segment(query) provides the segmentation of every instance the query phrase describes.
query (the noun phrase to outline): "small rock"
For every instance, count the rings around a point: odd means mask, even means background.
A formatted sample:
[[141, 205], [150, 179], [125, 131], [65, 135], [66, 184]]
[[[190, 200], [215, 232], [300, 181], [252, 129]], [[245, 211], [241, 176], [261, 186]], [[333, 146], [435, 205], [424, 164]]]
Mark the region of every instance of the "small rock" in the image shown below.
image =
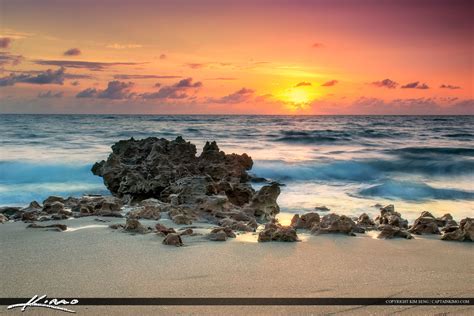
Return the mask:
[[331, 210], [325, 206], [318, 206], [314, 208], [316, 209], [314, 210], [322, 212], [327, 212]]
[[64, 210], [64, 205], [62, 202], [58, 201], [53, 201], [55, 202], [50, 202], [44, 203], [43, 210], [45, 212], [49, 214], [58, 213]]
[[125, 231], [130, 232], [144, 234], [148, 232], [148, 229], [139, 222], [138, 220], [129, 218], [129, 219], [126, 220], [126, 223], [124, 229]]
[[442, 240], [455, 241], [474, 241], [474, 219], [469, 217], [460, 221], [459, 227], [453, 226], [450, 227], [445, 230], [441, 238]]
[[391, 239], [395, 237], [398, 237], [407, 239], [411, 239], [413, 238], [411, 234], [405, 231], [398, 227], [389, 225], [384, 225], [380, 227], [381, 231], [377, 238], [382, 239]]
[[176, 232], [173, 228], [169, 228], [162, 224], [158, 223], [155, 226], [156, 231], [157, 229], [157, 233], [158, 233], [165, 236], [172, 233], [176, 233]]
[[179, 246], [183, 246], [183, 243], [181, 238], [179, 234], [174, 233], [170, 233], [169, 235], [168, 233], [163, 241], [163, 244], [168, 245], [173, 245], [179, 247]]
[[194, 234], [193, 230], [190, 228], [188, 228], [178, 234], [181, 236], [190, 236]]
[[219, 231], [217, 232], [211, 232], [208, 236], [211, 241], [225, 241], [227, 240], [227, 236], [225, 232], [223, 231]]
[[258, 238], [258, 242], [278, 241], [283, 242], [294, 242], [299, 241], [296, 231], [293, 227], [289, 226], [283, 226], [275, 221], [266, 224], [264, 229], [259, 233]]
[[55, 228], [60, 231], [64, 231], [67, 230], [67, 225], [61, 224], [43, 225], [39, 225], [34, 223], [27, 226], [25, 227], [28, 228]]
[[2, 223], [2, 224], [8, 221], [8, 217], [3, 214], [0, 213], [0, 223]]
[[440, 234], [438, 227], [437, 221], [431, 213], [427, 212], [423, 212], [420, 217], [416, 219], [414, 223], [410, 228], [408, 231], [411, 233], [418, 234], [418, 235], [423, 234]]
[[311, 229], [315, 224], [319, 224], [320, 220], [320, 218], [319, 214], [312, 212], [308, 213], [306, 213], [300, 216], [298, 214], [294, 215], [294, 216], [291, 221], [291, 226], [292, 226], [297, 229]]

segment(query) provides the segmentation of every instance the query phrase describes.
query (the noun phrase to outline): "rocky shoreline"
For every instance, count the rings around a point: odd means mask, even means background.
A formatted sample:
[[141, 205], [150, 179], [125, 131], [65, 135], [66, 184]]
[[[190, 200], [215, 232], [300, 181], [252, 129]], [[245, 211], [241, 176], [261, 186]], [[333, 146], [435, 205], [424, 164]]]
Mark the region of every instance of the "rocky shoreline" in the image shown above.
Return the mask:
[[[380, 215], [372, 219], [365, 213], [356, 218], [330, 213], [321, 217], [318, 213], [312, 212], [294, 216], [289, 226], [281, 225], [275, 217], [280, 211], [277, 201], [280, 191], [280, 184], [268, 182], [257, 191], [251, 187], [249, 171], [254, 163], [247, 154], [226, 154], [213, 142], [207, 142], [201, 154], [197, 156], [196, 146], [179, 137], [172, 141], [150, 137], [142, 140], [122, 140], [112, 146], [112, 152], [107, 159], [94, 164], [92, 172], [103, 179], [112, 196], [89, 196], [64, 198], [55, 196], [49, 197], [41, 204], [33, 200], [27, 207], [0, 207], [0, 222], [21, 221], [29, 223], [28, 228], [44, 228], [65, 231], [68, 227], [63, 224], [42, 225], [38, 223], [88, 216], [124, 217], [125, 223], [110, 225], [112, 229], [141, 234], [154, 233], [162, 237], [165, 245], [184, 246], [183, 236], [196, 236], [191, 225], [198, 223], [208, 223], [216, 226], [209, 230], [206, 237], [211, 241], [224, 241], [246, 231], [258, 233], [258, 242], [278, 241], [289, 242], [299, 241], [297, 232], [303, 230], [315, 235], [333, 233], [349, 235], [362, 234], [368, 231], [377, 231], [379, 239], [401, 238], [412, 239], [413, 235], [428, 234], [441, 235], [441, 240], [474, 241], [474, 218], [466, 218], [457, 223], [449, 213], [437, 218], [425, 210], [410, 226], [392, 204], [380, 208]], [[183, 225], [183, 229], [168, 228], [158, 221], [165, 218], [170, 219], [177, 225]], [[145, 227], [139, 219], [157, 220], [155, 227]]]

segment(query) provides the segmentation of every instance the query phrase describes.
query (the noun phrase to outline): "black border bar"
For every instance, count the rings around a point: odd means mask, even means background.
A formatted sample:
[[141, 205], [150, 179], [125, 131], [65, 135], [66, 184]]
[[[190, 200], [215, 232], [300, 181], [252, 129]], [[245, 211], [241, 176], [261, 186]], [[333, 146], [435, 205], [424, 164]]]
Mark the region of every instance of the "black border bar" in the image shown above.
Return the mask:
[[[289, 306], [293, 305], [306, 306], [313, 306], [360, 305], [376, 305], [383, 306], [414, 305], [474, 305], [474, 298], [300, 298], [282, 298], [278, 297], [266, 298], [238, 298], [232, 297], [220, 298], [198, 297], [183, 297], [177, 298], [173, 297], [165, 298], [133, 298], [129, 297], [125, 298], [67, 298], [57, 297], [58, 301], [63, 299], [67, 301], [78, 300], [77, 306], [86, 305], [135, 306], [158, 306], [163, 305], [167, 306], [171, 305], [180, 306], [277, 306]], [[0, 305], [9, 305], [27, 303], [31, 298], [0, 298]], [[73, 307], [74, 305], [62, 305]]]

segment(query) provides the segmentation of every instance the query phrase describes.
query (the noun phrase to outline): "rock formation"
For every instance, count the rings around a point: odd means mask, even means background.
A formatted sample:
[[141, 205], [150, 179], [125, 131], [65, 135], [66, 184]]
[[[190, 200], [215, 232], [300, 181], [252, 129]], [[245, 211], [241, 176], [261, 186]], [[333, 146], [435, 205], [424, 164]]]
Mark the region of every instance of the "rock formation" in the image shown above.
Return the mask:
[[441, 238], [442, 240], [459, 241], [474, 241], [474, 219], [468, 217], [462, 220], [461, 219], [459, 226], [450, 226], [446, 229], [445, 229]]
[[273, 220], [266, 224], [264, 229], [259, 233], [258, 238], [258, 242], [278, 241], [283, 242], [294, 242], [299, 241], [295, 228], [291, 226], [283, 226], [276, 221], [277, 220]]

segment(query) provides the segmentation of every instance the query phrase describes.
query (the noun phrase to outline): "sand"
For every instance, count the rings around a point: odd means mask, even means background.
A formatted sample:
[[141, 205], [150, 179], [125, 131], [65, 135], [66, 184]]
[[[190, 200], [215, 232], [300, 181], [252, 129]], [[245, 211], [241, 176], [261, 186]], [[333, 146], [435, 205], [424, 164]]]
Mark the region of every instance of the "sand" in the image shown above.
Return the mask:
[[[354, 237], [333, 235], [313, 236], [302, 234], [302, 243], [257, 243], [255, 235], [247, 234], [225, 242], [210, 242], [199, 236], [184, 238], [185, 247], [162, 246], [162, 238], [155, 234], [133, 235], [108, 228], [108, 223], [97, 222], [92, 217], [57, 222], [66, 223], [71, 229], [65, 232], [50, 231], [42, 229], [26, 229], [26, 224], [19, 222], [0, 225], [1, 263], [0, 284], [0, 297], [30, 297], [35, 294], [46, 294], [50, 297], [322, 297], [473, 297], [474, 255], [472, 243], [443, 242], [438, 236], [418, 237], [413, 240], [377, 240], [371, 234]], [[310, 314], [319, 315], [340, 314], [349, 315], [386, 314], [429, 315], [446, 313], [464, 315], [474, 313], [474, 308], [467, 306], [311, 306], [304, 307], [284, 306], [226, 306], [153, 306], [149, 307], [75, 306], [79, 314], [186, 314]], [[34, 309], [30, 313], [48, 314], [48, 310]], [[113, 223], [123, 223], [124, 219], [108, 219]], [[13, 313], [2, 306], [0, 313]], [[154, 225], [155, 221], [143, 221], [143, 224]]]

